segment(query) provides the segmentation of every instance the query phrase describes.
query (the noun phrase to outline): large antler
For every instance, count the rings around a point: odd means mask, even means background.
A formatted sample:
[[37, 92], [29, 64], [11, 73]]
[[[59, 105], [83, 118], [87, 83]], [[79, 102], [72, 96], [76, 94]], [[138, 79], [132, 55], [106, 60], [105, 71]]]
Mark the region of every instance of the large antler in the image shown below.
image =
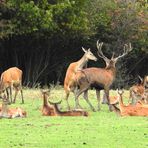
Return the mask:
[[96, 46], [97, 44], [98, 53], [97, 51], [98, 56], [102, 58], [106, 61], [110, 60], [105, 56], [104, 55], [101, 49], [102, 49], [103, 42], [99, 43], [99, 41], [98, 39]]
[[123, 52], [124, 51], [122, 55], [119, 55], [119, 56], [114, 59], [117, 60], [122, 57], [123, 57], [129, 53], [131, 50], [132, 52], [133, 47], [132, 49], [131, 43], [127, 44], [125, 44], [123, 48]]

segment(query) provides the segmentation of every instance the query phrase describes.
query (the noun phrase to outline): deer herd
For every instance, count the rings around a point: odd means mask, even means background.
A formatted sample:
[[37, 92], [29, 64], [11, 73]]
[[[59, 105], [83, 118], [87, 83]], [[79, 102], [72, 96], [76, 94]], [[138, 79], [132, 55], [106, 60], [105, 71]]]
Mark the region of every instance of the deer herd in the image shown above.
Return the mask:
[[[90, 88], [94, 88], [96, 92], [96, 96], [98, 104], [97, 105], [97, 110], [100, 111], [100, 99], [101, 101], [100, 95], [100, 91], [104, 89], [104, 92], [102, 104], [107, 104], [110, 111], [113, 111], [121, 116], [148, 116], [148, 76], [145, 76], [143, 79], [139, 76], [140, 83], [132, 86], [129, 90], [129, 97], [128, 104], [124, 106], [123, 96], [124, 90], [117, 90], [117, 95], [113, 96], [109, 95], [110, 88], [114, 81], [116, 77], [116, 64], [119, 59], [127, 55], [132, 49], [131, 43], [123, 45], [123, 53], [115, 58], [113, 53], [111, 58], [107, 58], [102, 51], [103, 42], [99, 43], [97, 40], [97, 47], [98, 51], [97, 53], [99, 57], [103, 59], [106, 65], [104, 68], [100, 68], [94, 67], [87, 68], [87, 64], [89, 60], [97, 61], [97, 59], [94, 55], [89, 49], [87, 50], [82, 47], [84, 54], [81, 59], [77, 61], [70, 64], [67, 70], [64, 82], [65, 99], [66, 99], [68, 111], [61, 111], [59, 105], [62, 101], [55, 102], [51, 102], [50, 97], [50, 90], [41, 90], [43, 101], [43, 105], [41, 110], [42, 116], [89, 116], [89, 113], [86, 111], [84, 111], [79, 103], [79, 96], [83, 93], [83, 97], [91, 109], [93, 111], [97, 111], [96, 110], [88, 98], [88, 91]], [[23, 109], [19, 107], [15, 108], [9, 108], [9, 104], [15, 103], [18, 92], [20, 91], [23, 105], [24, 101], [22, 87], [22, 70], [16, 67], [12, 67], [5, 71], [1, 74], [0, 83], [0, 96], [2, 99], [2, 104], [0, 104], [0, 118], [8, 118], [25, 117], [27, 116], [27, 112], [23, 110]], [[71, 109], [69, 102], [69, 95], [71, 91], [74, 95], [75, 99], [75, 108]], [[12, 89], [16, 90], [15, 91], [14, 99], [12, 99]]]

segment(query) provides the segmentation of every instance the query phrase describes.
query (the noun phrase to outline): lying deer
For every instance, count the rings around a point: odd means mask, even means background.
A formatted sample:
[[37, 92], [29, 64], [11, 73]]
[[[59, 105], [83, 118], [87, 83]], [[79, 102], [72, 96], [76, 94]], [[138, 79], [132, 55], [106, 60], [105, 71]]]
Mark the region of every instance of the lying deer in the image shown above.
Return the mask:
[[43, 102], [42, 115], [49, 116], [88, 116], [88, 112], [80, 110], [63, 111], [60, 111], [58, 107], [58, 104], [62, 103], [60, 102], [62, 101], [56, 102], [58, 103], [54, 103], [50, 101], [49, 100], [50, 105], [49, 106], [47, 101], [48, 97], [49, 94], [47, 93], [50, 91], [42, 91], [43, 97], [44, 102], [43, 100]]
[[[83, 94], [87, 94], [88, 89], [92, 87], [96, 89], [96, 93], [98, 102], [98, 110], [100, 110], [100, 90], [104, 89], [107, 100], [109, 106], [110, 112], [112, 109], [112, 105], [110, 104], [109, 95], [109, 91], [112, 84], [116, 76], [116, 67], [115, 65], [119, 59], [123, 57], [129, 53], [132, 49], [131, 44], [128, 45], [126, 44], [125, 43], [123, 51], [124, 50], [123, 54], [115, 58], [113, 53], [111, 59], [109, 59], [105, 56], [104, 55], [101, 49], [104, 42], [100, 43], [97, 40], [98, 56], [101, 57], [105, 61], [106, 65], [106, 67], [104, 68], [95, 68], [97, 67], [87, 68], [77, 72], [75, 76], [75, 85], [71, 86], [71, 90], [74, 92], [75, 96], [75, 98], [76, 108], [80, 107], [79, 103], [78, 98], [84, 91], [85, 93]], [[84, 95], [84, 98], [90, 106], [93, 111], [95, 110], [88, 99], [87, 95]]]
[[8, 100], [4, 94], [3, 102], [0, 108], [0, 118], [11, 118], [22, 117], [26, 117], [27, 114], [26, 111], [25, 111], [22, 109], [18, 107], [16, 108], [8, 108]]
[[138, 76], [140, 80], [140, 83], [132, 86], [129, 91], [130, 92], [129, 101], [128, 101], [130, 104], [130, 101], [132, 105], [135, 105], [139, 99], [141, 99], [144, 94], [145, 90], [144, 83], [143, 79], [139, 76]]
[[49, 90], [41, 90], [43, 96], [43, 100], [42, 113], [43, 116], [55, 116], [55, 112], [54, 108], [50, 105], [48, 103]]
[[[120, 95], [119, 100], [119, 105], [120, 115], [123, 116], [148, 116], [148, 108], [146, 107], [141, 106], [143, 105], [136, 105], [138, 106], [134, 105], [135, 106], [128, 104], [130, 105], [124, 105], [122, 97], [122, 95], [124, 91], [122, 90], [123, 91], [118, 91], [119, 95]], [[118, 111], [118, 109], [115, 105], [114, 107], [116, 107], [115, 111]]]
[[74, 81], [74, 77], [76, 73], [78, 70], [82, 70], [83, 68], [87, 66], [88, 59], [89, 60], [97, 61], [97, 59], [90, 50], [91, 49], [85, 50], [82, 46], [82, 50], [84, 51], [84, 54], [82, 58], [76, 62], [71, 63], [68, 68], [66, 74], [64, 82], [64, 88], [66, 95], [66, 99], [68, 108], [70, 109], [70, 106], [68, 100], [69, 95], [71, 90], [70, 90], [69, 86], [74, 84], [71, 83], [75, 83], [72, 81]]
[[[1, 75], [0, 86], [0, 94], [5, 91], [6, 91], [8, 100], [11, 104], [12, 102], [15, 103], [16, 97], [18, 93], [19, 89], [20, 90], [22, 99], [22, 103], [24, 103], [22, 88], [22, 71], [16, 67], [11, 67], [13, 68], [10, 68], [2, 73]], [[15, 90], [15, 94], [13, 102], [12, 100], [12, 88], [16, 89]], [[9, 95], [11, 100], [10, 102], [9, 100]]]

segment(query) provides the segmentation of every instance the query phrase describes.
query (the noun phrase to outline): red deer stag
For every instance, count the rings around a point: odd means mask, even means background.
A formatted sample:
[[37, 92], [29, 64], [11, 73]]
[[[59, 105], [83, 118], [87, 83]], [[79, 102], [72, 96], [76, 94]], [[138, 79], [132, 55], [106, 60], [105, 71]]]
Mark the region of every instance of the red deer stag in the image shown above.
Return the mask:
[[[148, 108], [141, 105], [133, 105], [135, 106], [131, 105], [124, 105], [122, 95], [124, 91], [122, 90], [123, 91], [118, 91], [119, 95], [120, 95], [119, 100], [119, 105], [120, 115], [123, 116], [148, 116]], [[118, 112], [118, 109], [117, 110]]]
[[91, 49], [85, 50], [82, 46], [82, 50], [84, 51], [84, 54], [82, 58], [76, 62], [71, 63], [68, 68], [66, 74], [64, 82], [64, 88], [66, 95], [66, 99], [68, 108], [70, 109], [70, 106], [68, 100], [69, 95], [71, 90], [70, 90], [69, 86], [72, 85], [72, 84], [74, 80], [75, 73], [79, 70], [82, 70], [85, 66], [86, 68], [88, 60], [92, 60], [97, 61], [97, 59], [90, 50]]
[[4, 92], [5, 91], [6, 91], [8, 100], [9, 100], [9, 95], [11, 100], [11, 101], [8, 101], [12, 103], [12, 87], [15, 89], [15, 94], [14, 98], [13, 103], [15, 103], [16, 97], [18, 93], [19, 89], [20, 90], [22, 99], [22, 103], [24, 103], [22, 88], [22, 70], [21, 70], [16, 67], [11, 67], [13, 68], [10, 68], [2, 73], [1, 75], [0, 88], [0, 93]]
[[8, 100], [4, 94], [3, 100], [2, 107], [1, 105], [0, 112], [0, 118], [11, 118], [22, 117], [20, 118], [26, 117], [27, 114], [26, 111], [25, 111], [22, 109], [18, 107], [16, 108], [8, 108], [8, 102], [9, 104]]
[[74, 110], [69, 111], [71, 110], [67, 111], [60, 111], [58, 107], [58, 103], [59, 104], [62, 102], [60, 101], [56, 103], [54, 103], [50, 101], [49, 100], [50, 106], [47, 101], [48, 99], [49, 93], [48, 93], [49, 91], [48, 90], [44, 90], [43, 92], [42, 90], [43, 98], [43, 102], [42, 115], [47, 116], [88, 116], [88, 113], [85, 111], [79, 110], [75, 111], [77, 110], [72, 111]]
[[144, 80], [139, 76], [138, 76], [140, 80], [140, 83], [132, 86], [129, 91], [130, 95], [129, 98], [129, 102], [128, 100], [129, 104], [131, 102], [132, 105], [135, 105], [139, 99], [141, 99], [144, 94], [145, 90], [144, 84]]
[[114, 54], [113, 54], [111, 59], [109, 59], [105, 56], [104, 55], [101, 49], [104, 42], [100, 43], [97, 40], [98, 56], [104, 59], [106, 66], [105, 68], [95, 68], [97, 67], [87, 68], [77, 72], [75, 76], [75, 80], [76, 82], [74, 86], [71, 86], [71, 88], [75, 95], [75, 99], [76, 107], [74, 108], [78, 108], [79, 105], [78, 98], [84, 91], [84, 98], [90, 106], [93, 111], [95, 110], [88, 99], [87, 95], [85, 95], [90, 87], [92, 87], [96, 89], [96, 93], [98, 102], [98, 110], [100, 110], [100, 90], [104, 89], [108, 103], [110, 111], [112, 111], [112, 105], [110, 104], [109, 95], [110, 86], [111, 86], [116, 76], [116, 69], [115, 65], [120, 58], [123, 57], [129, 53], [132, 49], [131, 44], [127, 45], [128, 44], [125, 44], [123, 50], [124, 50], [123, 54], [118, 56], [119, 57], [114, 58]]

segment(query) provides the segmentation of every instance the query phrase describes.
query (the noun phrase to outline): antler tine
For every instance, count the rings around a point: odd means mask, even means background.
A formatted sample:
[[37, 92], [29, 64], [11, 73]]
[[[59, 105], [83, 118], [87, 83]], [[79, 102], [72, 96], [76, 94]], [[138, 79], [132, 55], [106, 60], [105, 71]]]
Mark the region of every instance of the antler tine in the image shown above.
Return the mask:
[[101, 49], [102, 49], [103, 43], [102, 41], [100, 44], [98, 39], [97, 43], [98, 53], [97, 51], [98, 56], [104, 59], [104, 60], [108, 60], [109, 59], [105, 56], [104, 55]]
[[114, 59], [117, 60], [122, 57], [128, 54], [132, 49], [131, 43], [130, 42], [128, 46], [128, 44], [124, 44], [123, 51], [124, 51], [122, 55], [120, 55]]

